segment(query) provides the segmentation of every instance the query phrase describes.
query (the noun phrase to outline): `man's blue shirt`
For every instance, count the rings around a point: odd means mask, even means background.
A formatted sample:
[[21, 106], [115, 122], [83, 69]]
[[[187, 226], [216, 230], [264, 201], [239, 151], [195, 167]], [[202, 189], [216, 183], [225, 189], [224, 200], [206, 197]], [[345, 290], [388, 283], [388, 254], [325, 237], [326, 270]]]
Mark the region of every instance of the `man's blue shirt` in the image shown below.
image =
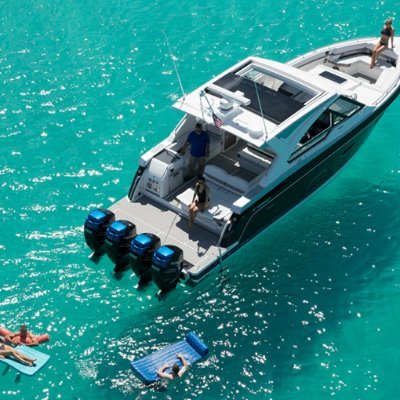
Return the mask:
[[202, 133], [198, 134], [194, 131], [192, 131], [189, 135], [187, 141], [187, 142], [191, 144], [190, 154], [194, 157], [202, 157], [206, 156], [206, 150], [207, 146], [210, 142], [209, 136], [207, 132], [202, 131]]

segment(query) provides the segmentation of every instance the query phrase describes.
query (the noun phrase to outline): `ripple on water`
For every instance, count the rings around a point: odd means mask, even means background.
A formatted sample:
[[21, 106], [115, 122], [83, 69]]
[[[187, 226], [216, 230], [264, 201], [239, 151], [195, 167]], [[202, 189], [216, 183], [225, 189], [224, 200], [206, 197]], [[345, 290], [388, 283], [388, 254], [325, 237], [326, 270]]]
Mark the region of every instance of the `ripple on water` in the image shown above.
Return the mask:
[[[269, 18], [271, 5], [268, 1], [253, 8], [246, 2], [223, 2], [219, 4], [119, 2], [118, 6], [100, 1], [94, 8], [90, 1], [71, 8], [57, 2], [44, 6], [40, 2], [28, 9], [20, 2], [10, 2], [1, 15], [4, 39], [0, 60], [2, 82], [0, 114], [2, 145], [0, 149], [2, 181], [0, 259], [3, 268], [0, 307], [1, 320], [13, 330], [25, 321], [36, 333], [49, 332], [52, 340], [41, 348], [52, 356], [49, 365], [33, 381], [24, 379], [16, 385], [14, 373], [3, 376], [1, 393], [6, 399], [27, 398], [182, 398], [323, 398], [334, 395], [341, 398], [393, 398], [398, 384], [387, 372], [399, 367], [391, 361], [398, 352], [393, 317], [398, 310], [398, 182], [397, 125], [397, 102], [391, 106], [360, 153], [329, 186], [229, 259], [226, 271], [195, 288], [179, 287], [163, 301], [157, 300], [153, 283], [140, 292], [135, 289], [137, 279], [129, 270], [118, 279], [112, 275], [112, 264], [104, 257], [97, 265], [87, 260], [88, 251], [83, 244], [82, 223], [90, 209], [107, 205], [126, 194], [137, 158], [170, 132], [177, 120], [169, 105], [181, 95], [162, 29], [167, 32], [185, 90], [190, 91], [240, 59], [252, 54], [287, 60], [313, 48], [338, 40], [371, 35], [370, 25], [380, 26], [391, 5], [334, 1], [312, 4], [303, 0], [295, 5], [288, 1], [274, 5], [274, 19]], [[148, 354], [184, 336], [190, 330], [197, 331], [212, 348], [208, 358], [190, 369], [185, 378], [163, 393], [144, 389], [128, 368], [128, 361]], [[375, 15], [354, 22], [354, 15], [371, 15], [371, 6]]]

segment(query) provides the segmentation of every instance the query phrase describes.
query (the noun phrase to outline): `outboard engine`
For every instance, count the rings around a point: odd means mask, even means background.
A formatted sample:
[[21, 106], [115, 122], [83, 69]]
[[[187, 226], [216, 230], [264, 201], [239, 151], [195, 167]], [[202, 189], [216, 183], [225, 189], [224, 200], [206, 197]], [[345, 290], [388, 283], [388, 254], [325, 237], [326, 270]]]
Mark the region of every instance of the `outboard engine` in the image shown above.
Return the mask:
[[131, 242], [129, 254], [129, 262], [133, 271], [139, 278], [139, 285], [140, 285], [151, 280], [151, 268], [152, 260], [154, 253], [161, 245], [161, 241], [159, 237], [153, 234], [146, 233], [135, 236]]
[[152, 278], [161, 291], [162, 294], [174, 289], [182, 276], [183, 262], [183, 250], [176, 246], [168, 245], [166, 246], [161, 246], [154, 254], [152, 262], [151, 272]]
[[130, 243], [132, 239], [136, 234], [136, 226], [129, 221], [123, 220], [119, 220], [112, 223], [109, 227], [106, 232], [105, 243], [105, 249], [107, 254], [113, 263], [117, 264], [116, 265], [114, 270], [116, 271], [120, 270], [128, 264], [129, 260], [128, 258]]
[[105, 209], [96, 209], [91, 211], [85, 221], [84, 228], [84, 232], [85, 240], [89, 248], [93, 251], [93, 255], [102, 255], [105, 251], [104, 245], [105, 241], [105, 237], [107, 228], [115, 221], [115, 216], [113, 212], [109, 210]]

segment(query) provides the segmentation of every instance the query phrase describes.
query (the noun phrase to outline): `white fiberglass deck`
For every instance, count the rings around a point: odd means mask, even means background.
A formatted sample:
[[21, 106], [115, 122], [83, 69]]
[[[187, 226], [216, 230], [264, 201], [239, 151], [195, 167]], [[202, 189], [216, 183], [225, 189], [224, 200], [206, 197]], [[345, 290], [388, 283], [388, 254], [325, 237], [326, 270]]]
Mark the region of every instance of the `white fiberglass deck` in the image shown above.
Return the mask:
[[185, 268], [195, 272], [197, 266], [208, 264], [219, 257], [219, 247], [216, 246], [218, 239], [217, 235], [195, 224], [189, 232], [188, 226], [188, 220], [174, 212], [146, 197], [136, 202], [130, 202], [127, 196], [111, 206], [110, 210], [114, 212], [117, 219], [121, 219], [130, 221], [136, 225], [137, 233], [152, 233], [160, 237], [162, 245], [173, 245], [177, 246], [183, 250], [185, 261], [190, 265]]

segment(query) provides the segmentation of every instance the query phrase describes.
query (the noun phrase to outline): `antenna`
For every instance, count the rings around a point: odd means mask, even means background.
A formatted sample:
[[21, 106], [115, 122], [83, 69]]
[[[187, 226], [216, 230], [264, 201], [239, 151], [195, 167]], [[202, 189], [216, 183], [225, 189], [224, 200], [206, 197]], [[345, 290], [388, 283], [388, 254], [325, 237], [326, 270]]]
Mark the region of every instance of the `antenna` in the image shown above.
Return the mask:
[[164, 34], [167, 46], [169, 50], [170, 56], [172, 60], [174, 67], [175, 71], [178, 81], [182, 94], [182, 95], [185, 100], [186, 95], [183, 88], [178, 70], [177, 68], [176, 61], [177, 58], [173, 55], [171, 48], [166, 31], [164, 30], [162, 30], [163, 34]]
[[262, 108], [261, 103], [257, 86], [257, 84], [254, 80], [253, 82], [255, 87], [255, 89], [257, 96], [258, 103], [260, 110], [261, 115], [264, 129], [266, 137], [267, 138], [268, 136], [266, 127], [264, 117]]
[[202, 116], [202, 120], [205, 120], [204, 115], [203, 105], [202, 100], [205, 95], [205, 93], [203, 89], [199, 94], [200, 98], [200, 105]]

